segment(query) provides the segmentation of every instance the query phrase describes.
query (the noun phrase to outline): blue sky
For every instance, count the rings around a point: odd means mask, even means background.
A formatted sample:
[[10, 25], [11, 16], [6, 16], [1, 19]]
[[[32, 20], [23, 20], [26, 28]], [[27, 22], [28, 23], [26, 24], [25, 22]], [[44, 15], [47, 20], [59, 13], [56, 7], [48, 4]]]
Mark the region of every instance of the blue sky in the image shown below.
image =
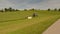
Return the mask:
[[50, 9], [56, 8], [60, 8], [60, 0], [0, 0], [0, 9], [5, 8], [11, 7], [17, 9], [28, 9], [32, 8], [39, 9], [45, 9], [52, 8]]

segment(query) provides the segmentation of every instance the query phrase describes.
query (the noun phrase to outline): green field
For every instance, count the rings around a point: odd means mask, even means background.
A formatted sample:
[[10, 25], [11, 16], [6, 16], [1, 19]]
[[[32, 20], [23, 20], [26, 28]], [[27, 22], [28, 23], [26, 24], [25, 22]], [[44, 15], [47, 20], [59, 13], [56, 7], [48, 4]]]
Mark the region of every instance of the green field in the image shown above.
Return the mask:
[[[38, 10], [36, 11], [23, 11], [9, 12], [2, 12], [4, 13], [0, 12], [0, 34], [41, 34], [51, 25], [58, 19], [60, 18], [60, 12], [58, 11], [50, 11], [42, 10]], [[38, 16], [31, 19], [30, 20], [25, 18], [26, 16], [30, 16], [35, 12], [39, 15]]]

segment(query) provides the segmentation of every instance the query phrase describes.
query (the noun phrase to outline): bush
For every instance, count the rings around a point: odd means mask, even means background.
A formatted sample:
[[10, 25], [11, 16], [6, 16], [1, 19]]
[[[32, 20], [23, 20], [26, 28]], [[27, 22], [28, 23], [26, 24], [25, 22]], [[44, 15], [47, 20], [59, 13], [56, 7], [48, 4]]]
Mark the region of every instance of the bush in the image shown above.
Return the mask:
[[57, 10], [60, 11], [60, 8]]
[[47, 10], [50, 11], [50, 8]]
[[55, 8], [54, 11], [57, 11], [57, 8]]

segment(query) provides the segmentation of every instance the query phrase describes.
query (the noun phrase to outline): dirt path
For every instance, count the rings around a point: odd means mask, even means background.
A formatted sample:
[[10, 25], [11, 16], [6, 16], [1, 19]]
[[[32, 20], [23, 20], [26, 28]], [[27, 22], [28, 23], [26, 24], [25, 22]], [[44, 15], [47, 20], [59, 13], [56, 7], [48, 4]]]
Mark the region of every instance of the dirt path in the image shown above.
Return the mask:
[[51, 26], [44, 32], [41, 34], [60, 34], [60, 19], [57, 21]]

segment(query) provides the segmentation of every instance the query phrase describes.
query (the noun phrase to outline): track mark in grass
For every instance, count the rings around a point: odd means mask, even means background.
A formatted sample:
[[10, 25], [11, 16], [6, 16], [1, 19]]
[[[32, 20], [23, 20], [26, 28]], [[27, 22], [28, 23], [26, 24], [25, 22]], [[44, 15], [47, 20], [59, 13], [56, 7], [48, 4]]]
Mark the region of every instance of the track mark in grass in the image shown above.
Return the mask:
[[26, 18], [22, 18], [20, 19], [16, 19], [12, 20], [0, 21], [0, 23], [9, 22], [13, 21], [24, 20]]

